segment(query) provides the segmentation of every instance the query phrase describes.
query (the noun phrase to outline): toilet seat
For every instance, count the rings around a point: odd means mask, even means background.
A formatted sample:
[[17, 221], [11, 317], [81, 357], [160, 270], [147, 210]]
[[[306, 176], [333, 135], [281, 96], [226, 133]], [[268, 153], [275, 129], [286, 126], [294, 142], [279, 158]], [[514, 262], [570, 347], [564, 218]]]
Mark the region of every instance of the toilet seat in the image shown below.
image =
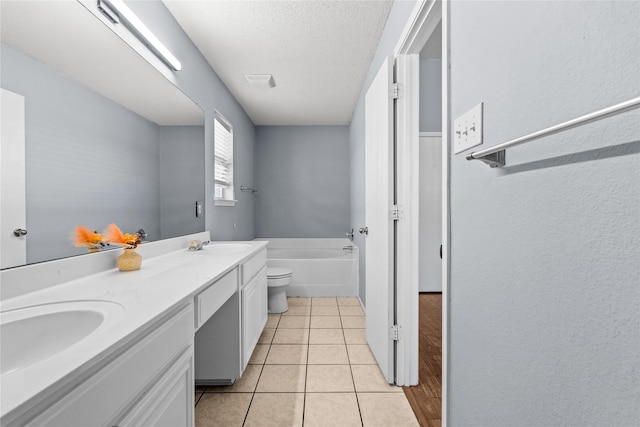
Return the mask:
[[271, 267], [267, 269], [267, 278], [270, 279], [276, 279], [287, 278], [292, 276], [292, 270], [287, 268]]

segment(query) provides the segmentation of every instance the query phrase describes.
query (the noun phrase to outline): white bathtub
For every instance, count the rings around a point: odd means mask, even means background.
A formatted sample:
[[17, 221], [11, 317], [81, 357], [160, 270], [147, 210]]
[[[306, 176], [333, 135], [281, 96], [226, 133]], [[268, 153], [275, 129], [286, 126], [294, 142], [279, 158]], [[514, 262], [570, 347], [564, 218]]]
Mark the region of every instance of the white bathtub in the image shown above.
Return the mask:
[[[358, 249], [349, 239], [335, 238], [263, 238], [255, 240], [268, 240], [267, 263], [269, 267], [281, 267], [290, 268], [293, 272], [291, 285], [287, 290], [287, 296], [315, 297], [326, 296], [354, 297], [358, 295]], [[351, 245], [353, 250], [343, 249]]]

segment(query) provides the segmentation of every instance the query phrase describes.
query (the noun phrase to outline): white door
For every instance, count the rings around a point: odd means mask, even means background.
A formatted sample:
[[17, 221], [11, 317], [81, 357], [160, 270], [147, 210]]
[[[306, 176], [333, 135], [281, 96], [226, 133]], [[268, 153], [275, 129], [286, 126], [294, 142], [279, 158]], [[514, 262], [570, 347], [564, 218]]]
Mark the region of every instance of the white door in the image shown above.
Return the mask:
[[420, 134], [419, 143], [419, 257], [420, 262], [419, 269], [419, 292], [442, 292], [442, 264], [440, 252], [441, 248], [442, 232], [442, 136], [436, 133], [428, 135]]
[[0, 215], [0, 268], [6, 268], [26, 264], [26, 235], [14, 236], [14, 229], [26, 230], [25, 185], [25, 104], [23, 96], [1, 88], [0, 98], [1, 102], [0, 111], [0, 185], [1, 202]]
[[394, 322], [394, 266], [393, 262], [394, 224], [390, 213], [394, 198], [393, 171], [394, 157], [393, 134], [393, 100], [391, 96], [391, 88], [393, 75], [391, 58], [387, 58], [378, 72], [365, 96], [365, 162], [366, 188], [365, 192], [366, 224], [368, 231], [366, 238], [366, 287], [365, 291], [366, 317], [366, 335], [367, 341], [388, 383], [394, 383], [394, 342], [390, 336], [390, 329]]

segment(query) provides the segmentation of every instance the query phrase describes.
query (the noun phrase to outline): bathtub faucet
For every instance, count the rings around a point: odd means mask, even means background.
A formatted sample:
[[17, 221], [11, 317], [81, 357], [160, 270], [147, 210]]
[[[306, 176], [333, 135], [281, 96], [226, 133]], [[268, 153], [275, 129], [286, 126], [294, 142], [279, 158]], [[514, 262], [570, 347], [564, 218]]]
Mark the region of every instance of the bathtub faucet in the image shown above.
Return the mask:
[[346, 246], [345, 246], [341, 249], [348, 251], [353, 251], [354, 247], [353, 245], [348, 245]]
[[353, 227], [350, 231], [350, 232], [345, 233], [346, 237], [350, 239], [352, 242], [354, 238], [354, 232]]

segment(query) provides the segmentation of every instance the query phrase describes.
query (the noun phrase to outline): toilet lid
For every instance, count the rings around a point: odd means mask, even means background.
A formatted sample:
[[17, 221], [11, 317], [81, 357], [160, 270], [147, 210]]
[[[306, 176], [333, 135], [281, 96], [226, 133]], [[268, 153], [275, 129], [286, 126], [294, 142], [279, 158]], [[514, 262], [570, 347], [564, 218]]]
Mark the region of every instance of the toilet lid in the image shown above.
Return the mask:
[[270, 267], [272, 268], [267, 268], [267, 277], [270, 278], [278, 278], [287, 277], [292, 275], [292, 270], [288, 268]]

